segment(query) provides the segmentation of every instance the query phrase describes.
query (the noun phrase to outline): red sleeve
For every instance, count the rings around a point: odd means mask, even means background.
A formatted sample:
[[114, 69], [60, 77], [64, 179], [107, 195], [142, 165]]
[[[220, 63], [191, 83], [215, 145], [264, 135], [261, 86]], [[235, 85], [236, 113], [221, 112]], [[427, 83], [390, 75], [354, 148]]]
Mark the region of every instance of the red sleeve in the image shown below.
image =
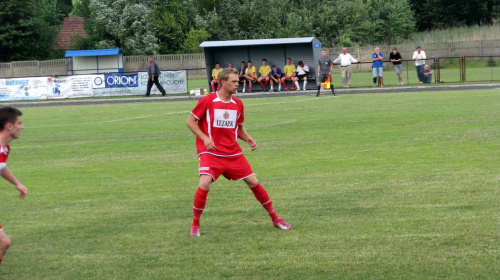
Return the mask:
[[242, 125], [244, 122], [244, 107], [242, 102], [240, 100], [238, 104], [238, 105], [240, 109], [240, 116], [237, 121], [238, 126], [239, 125]]
[[195, 118], [199, 120], [203, 118], [205, 115], [207, 110], [207, 106], [208, 96], [204, 96], [206, 97], [201, 98], [198, 102], [194, 109], [191, 112], [191, 113]]

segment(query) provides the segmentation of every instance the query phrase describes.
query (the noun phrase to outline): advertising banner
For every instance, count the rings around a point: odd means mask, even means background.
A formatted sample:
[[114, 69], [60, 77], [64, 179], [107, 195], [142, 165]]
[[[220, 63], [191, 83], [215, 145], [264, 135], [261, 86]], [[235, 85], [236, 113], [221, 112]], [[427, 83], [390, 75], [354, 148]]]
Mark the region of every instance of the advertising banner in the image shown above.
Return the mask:
[[48, 77], [39, 77], [35, 78], [22, 78], [4, 79], [0, 79], [0, 101], [28, 100], [32, 100], [43, 99], [47, 92], [46, 88], [47, 82]]
[[[70, 98], [109, 96], [144, 95], [147, 90], [148, 76], [147, 72], [138, 72], [140, 73], [128, 74], [113, 73], [107, 74], [80, 75], [57, 77], [17, 78], [13, 79], [0, 79], [0, 101], [31, 100], [38, 100]], [[186, 71], [163, 71], [158, 80], [165, 90], [167, 94], [187, 93], [187, 82]], [[154, 83], [150, 94], [161, 94]]]

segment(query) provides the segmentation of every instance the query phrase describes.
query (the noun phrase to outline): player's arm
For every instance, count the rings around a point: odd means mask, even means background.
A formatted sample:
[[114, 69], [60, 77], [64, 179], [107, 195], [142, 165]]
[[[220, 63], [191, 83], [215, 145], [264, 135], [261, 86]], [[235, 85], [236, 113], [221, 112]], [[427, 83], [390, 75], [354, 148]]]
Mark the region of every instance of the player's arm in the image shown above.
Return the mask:
[[20, 183], [17, 179], [11, 172], [7, 166], [4, 166], [1, 172], [1, 176], [8, 181], [13, 184], [20, 193], [19, 198], [24, 199], [27, 193], [27, 188]]
[[188, 119], [187, 122], [187, 126], [196, 136], [202, 140], [205, 146], [209, 151], [213, 151], [217, 149], [212, 139], [202, 132], [198, 125], [198, 120], [191, 114]]
[[238, 138], [248, 143], [252, 151], [256, 149], [257, 147], [257, 145], [255, 141], [246, 131], [243, 126], [243, 124], [239, 124], [241, 125], [238, 125]]

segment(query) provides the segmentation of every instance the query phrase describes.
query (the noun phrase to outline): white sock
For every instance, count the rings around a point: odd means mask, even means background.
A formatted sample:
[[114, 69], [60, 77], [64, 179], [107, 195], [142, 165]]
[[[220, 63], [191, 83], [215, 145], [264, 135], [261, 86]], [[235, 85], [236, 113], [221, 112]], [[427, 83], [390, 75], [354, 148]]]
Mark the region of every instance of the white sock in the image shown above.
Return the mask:
[[303, 89], [306, 89], [307, 82], [306, 79], [303, 83]]
[[297, 89], [301, 89], [300, 88], [298, 81], [295, 81], [295, 86], [296, 84]]
[[245, 88], [243, 88], [242, 92], [244, 93], [245, 92]]

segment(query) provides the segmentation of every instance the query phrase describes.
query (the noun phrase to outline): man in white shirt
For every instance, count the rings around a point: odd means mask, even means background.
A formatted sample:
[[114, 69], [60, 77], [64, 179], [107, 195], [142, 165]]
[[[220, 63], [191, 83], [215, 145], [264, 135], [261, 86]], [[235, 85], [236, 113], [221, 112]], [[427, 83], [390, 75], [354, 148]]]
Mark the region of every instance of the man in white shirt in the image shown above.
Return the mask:
[[425, 79], [423, 73], [424, 68], [425, 64], [426, 55], [424, 51], [422, 51], [420, 46], [417, 46], [416, 50], [413, 55], [413, 60], [415, 60], [416, 69], [417, 73], [417, 76], [419, 80], [420, 84], [423, 84]]
[[360, 63], [361, 61], [356, 60], [348, 53], [347, 52], [347, 48], [343, 48], [342, 50], [342, 54], [339, 55], [338, 58], [333, 61], [334, 65], [340, 62], [341, 66], [342, 74], [342, 84], [344, 88], [349, 88], [351, 81], [351, 72], [350, 67], [351, 63]]
[[297, 78], [295, 82], [295, 84], [297, 88], [297, 90], [300, 90], [299, 81], [303, 80], [303, 90], [306, 90], [307, 80], [308, 79], [307, 76], [309, 72], [309, 69], [307, 65], [303, 65], [305, 64], [301, 61], [299, 61], [296, 69], [297, 71]]

